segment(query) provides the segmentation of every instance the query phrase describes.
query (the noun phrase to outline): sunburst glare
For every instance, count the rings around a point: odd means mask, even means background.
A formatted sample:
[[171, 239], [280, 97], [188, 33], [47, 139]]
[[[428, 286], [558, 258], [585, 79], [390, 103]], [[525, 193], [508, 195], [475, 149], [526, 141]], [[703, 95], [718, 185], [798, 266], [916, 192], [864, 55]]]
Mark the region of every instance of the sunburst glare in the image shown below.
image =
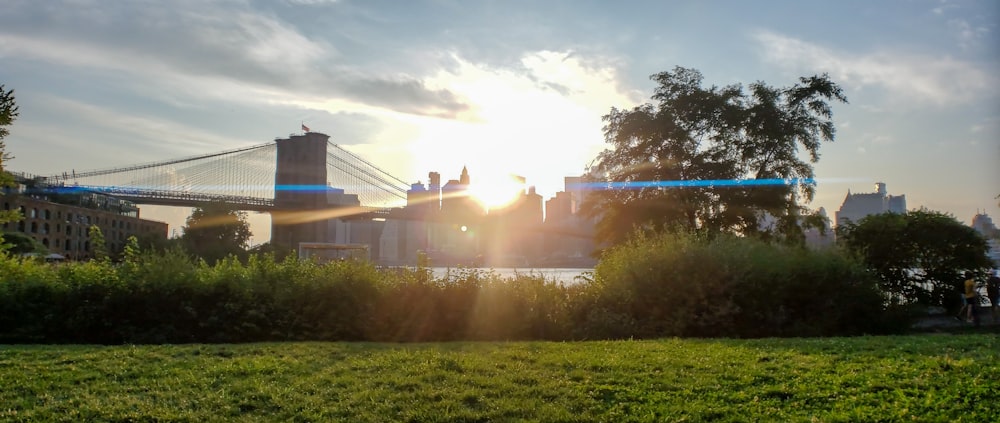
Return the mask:
[[469, 193], [475, 200], [488, 209], [495, 209], [502, 208], [511, 204], [519, 198], [524, 192], [524, 183], [523, 179], [512, 175], [504, 176], [497, 176], [483, 175], [469, 186]]

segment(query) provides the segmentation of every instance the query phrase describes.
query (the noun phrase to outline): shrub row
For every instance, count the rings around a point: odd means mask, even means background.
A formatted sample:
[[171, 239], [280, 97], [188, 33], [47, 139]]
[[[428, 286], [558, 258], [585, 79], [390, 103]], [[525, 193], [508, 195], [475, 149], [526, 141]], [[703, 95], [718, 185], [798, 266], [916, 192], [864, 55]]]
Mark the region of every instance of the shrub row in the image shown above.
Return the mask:
[[566, 339], [569, 333], [563, 313], [573, 289], [535, 276], [504, 280], [490, 273], [471, 270], [452, 272], [448, 278], [434, 279], [428, 269], [378, 269], [369, 264], [349, 261], [320, 264], [291, 258], [278, 262], [272, 255], [252, 256], [245, 264], [231, 257], [212, 266], [191, 260], [178, 250], [160, 254], [145, 254], [118, 264], [100, 260], [54, 265], [0, 255], [0, 343], [174, 343], [205, 342], [218, 343], [293, 340], [394, 341], [446, 341], [455, 340]]
[[592, 302], [586, 306], [588, 332], [613, 337], [628, 335], [639, 337], [684, 336], [727, 337], [818, 336], [890, 333], [903, 331], [912, 324], [913, 312], [902, 308], [890, 308], [873, 275], [866, 271], [861, 263], [836, 249], [815, 251], [797, 247], [770, 244], [759, 240], [723, 236], [708, 240], [692, 235], [641, 236], [608, 252], [595, 269]]
[[527, 274], [509, 280], [474, 269], [453, 272], [444, 278], [433, 278], [428, 268], [381, 270], [367, 263], [347, 262], [316, 263], [292, 258], [277, 262], [271, 255], [253, 256], [245, 263], [230, 258], [211, 266], [191, 260], [178, 250], [155, 254], [130, 254], [123, 263], [95, 261], [54, 265], [0, 255], [0, 343], [128, 343], [245, 342], [291, 340], [358, 341], [551, 340], [678, 336], [760, 337], [765, 336], [840, 335], [895, 332], [906, 326], [906, 320], [884, 309], [882, 297], [869, 277], [856, 262], [832, 252], [818, 253], [737, 239], [700, 240], [693, 237], [661, 237], [640, 239], [609, 251], [595, 270], [592, 280], [568, 286]]

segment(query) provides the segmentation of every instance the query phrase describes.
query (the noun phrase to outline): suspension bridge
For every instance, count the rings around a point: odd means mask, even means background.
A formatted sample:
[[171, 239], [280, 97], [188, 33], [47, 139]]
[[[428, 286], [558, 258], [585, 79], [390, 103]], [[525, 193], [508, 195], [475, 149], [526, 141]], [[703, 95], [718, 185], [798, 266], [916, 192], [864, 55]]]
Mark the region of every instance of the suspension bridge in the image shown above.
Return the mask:
[[[293, 248], [304, 242], [328, 242], [345, 237], [356, 239], [349, 226], [341, 236], [331, 226], [331, 219], [356, 221], [356, 228], [367, 228], [365, 221], [386, 217], [393, 211], [405, 207], [410, 185], [363, 158], [330, 141], [327, 135], [313, 131], [272, 142], [194, 156], [102, 169], [83, 171], [72, 170], [46, 176], [18, 176], [28, 189], [49, 197], [98, 194], [139, 204], [187, 207], [202, 207], [212, 204], [221, 204], [235, 210], [266, 212], [271, 215], [271, 242]], [[369, 228], [372, 236], [364, 242], [377, 244], [374, 228]]]
[[[356, 195], [359, 202], [354, 209], [356, 214], [379, 213], [405, 205], [408, 184], [356, 154], [331, 141], [324, 134], [310, 133], [301, 137], [206, 154], [103, 169], [80, 171], [72, 170], [33, 179], [38, 188], [57, 193], [96, 192], [141, 204], [194, 207], [212, 203], [221, 203], [239, 210], [266, 212], [303, 209], [303, 202], [295, 200], [304, 195], [321, 195], [341, 189], [346, 194]], [[292, 160], [279, 160], [279, 155], [290, 156]], [[306, 143], [311, 143], [309, 152], [302, 149]]]
[[[513, 255], [541, 256], [542, 233], [563, 247], [552, 245], [552, 252], [562, 248], [565, 257], [588, 249], [592, 231], [567, 224], [543, 225], [540, 198], [536, 214], [529, 205], [518, 212], [503, 212], [488, 220], [480, 208], [457, 192], [440, 192], [439, 181], [431, 180], [427, 190], [415, 188], [360, 156], [331, 141], [325, 133], [307, 132], [272, 142], [193, 156], [86, 171], [70, 170], [47, 176], [19, 175], [25, 189], [39, 191], [46, 196], [101, 194], [136, 204], [187, 207], [203, 207], [210, 204], [223, 204], [234, 210], [265, 212], [271, 216], [271, 244], [288, 248], [317, 243], [332, 244], [368, 245], [372, 256], [390, 263], [415, 263], [421, 250], [433, 255], [439, 263], [464, 263], [481, 253], [498, 257]], [[67, 254], [86, 249], [86, 239], [67, 213], [65, 230], [56, 225], [53, 240], [46, 240], [49, 229], [42, 227], [40, 236], [51, 245], [64, 245]]]

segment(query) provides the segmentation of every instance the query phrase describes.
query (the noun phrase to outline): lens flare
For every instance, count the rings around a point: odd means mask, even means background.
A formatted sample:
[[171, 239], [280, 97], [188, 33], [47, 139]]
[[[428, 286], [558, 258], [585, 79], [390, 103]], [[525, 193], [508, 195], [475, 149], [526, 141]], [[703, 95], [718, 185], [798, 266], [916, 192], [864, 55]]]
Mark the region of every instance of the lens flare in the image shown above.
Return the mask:
[[513, 176], [506, 176], [474, 181], [469, 187], [469, 195], [486, 208], [493, 209], [502, 208], [515, 202], [524, 192], [524, 182]]

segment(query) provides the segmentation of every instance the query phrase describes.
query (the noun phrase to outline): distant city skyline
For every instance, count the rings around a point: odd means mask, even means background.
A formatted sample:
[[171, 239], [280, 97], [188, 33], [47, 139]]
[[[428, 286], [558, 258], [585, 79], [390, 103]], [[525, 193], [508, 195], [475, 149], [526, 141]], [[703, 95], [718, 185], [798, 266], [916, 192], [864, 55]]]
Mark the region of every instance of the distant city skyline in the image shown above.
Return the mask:
[[[906, 2], [698, 1], [472, 1], [457, 3], [433, 1], [278, 0], [141, 2], [17, 1], [6, 2], [0, 18], [0, 83], [14, 90], [22, 113], [5, 142], [15, 158], [8, 168], [40, 174], [128, 165], [258, 144], [309, 127], [412, 184], [434, 170], [451, 179], [465, 166], [483, 182], [511, 174], [522, 175], [546, 200], [562, 189], [563, 177], [580, 175], [604, 147], [601, 118], [613, 107], [630, 108], [649, 101], [654, 87], [648, 75], [682, 66], [700, 70], [707, 85], [749, 84], [759, 80], [778, 87], [793, 85], [798, 77], [826, 73], [843, 88], [850, 103], [833, 105], [837, 141], [823, 145], [814, 171], [818, 185], [811, 208], [823, 207], [832, 216], [848, 192], [872, 192], [878, 181], [907, 196], [907, 206], [945, 212], [968, 224], [977, 212], [1000, 216], [996, 198], [1000, 189], [1000, 1], [915, 0]], [[167, 221], [173, 231], [183, 224], [187, 211], [143, 207], [143, 217]], [[256, 244], [267, 215], [251, 215]]]

